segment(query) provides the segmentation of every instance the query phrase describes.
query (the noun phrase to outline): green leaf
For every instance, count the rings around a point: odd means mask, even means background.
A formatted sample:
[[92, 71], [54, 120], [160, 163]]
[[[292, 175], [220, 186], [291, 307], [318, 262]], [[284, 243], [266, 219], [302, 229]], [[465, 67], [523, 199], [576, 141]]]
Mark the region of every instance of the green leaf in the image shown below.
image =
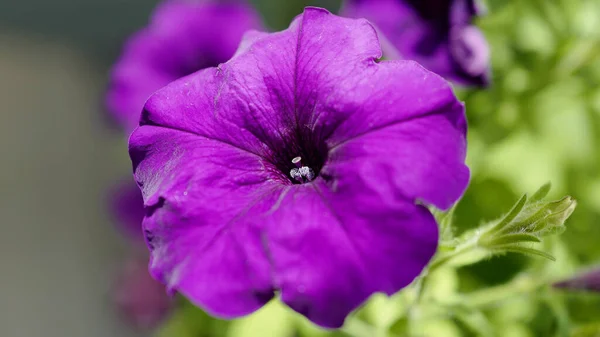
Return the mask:
[[514, 234], [509, 234], [494, 238], [488, 242], [480, 240], [480, 244], [484, 245], [491, 248], [495, 246], [503, 245], [508, 244], [515, 244], [525, 242], [534, 242], [538, 243], [542, 240], [536, 236], [532, 234], [524, 233], [516, 233]]
[[529, 203], [534, 203], [540, 201], [547, 196], [551, 188], [551, 182], [548, 182], [545, 184], [536, 191], [529, 200]]
[[538, 209], [532, 209], [533, 213], [527, 214], [525, 211], [524, 214], [525, 219], [520, 219], [504, 227], [499, 233], [509, 233], [515, 231], [523, 231], [534, 232], [542, 228], [543, 225], [542, 220], [550, 215], [551, 211], [544, 207], [542, 207]]
[[409, 322], [408, 317], [403, 317], [399, 319], [390, 327], [389, 332], [395, 335], [400, 336], [406, 336], [409, 331]]
[[503, 229], [504, 228], [514, 220], [521, 212], [527, 201], [527, 196], [528, 195], [524, 194], [508, 213], [504, 217], [499, 223], [494, 226], [491, 232], [492, 233]]
[[510, 252], [542, 257], [552, 261], [557, 261], [551, 254], [532, 248], [525, 247], [517, 245], [511, 245], [494, 247], [494, 250], [500, 253], [505, 252]]

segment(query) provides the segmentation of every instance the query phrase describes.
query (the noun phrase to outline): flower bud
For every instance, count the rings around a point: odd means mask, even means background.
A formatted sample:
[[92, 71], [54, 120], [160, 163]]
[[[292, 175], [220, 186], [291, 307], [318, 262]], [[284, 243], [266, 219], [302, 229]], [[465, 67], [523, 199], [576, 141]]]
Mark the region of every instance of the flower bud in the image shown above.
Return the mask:
[[515, 252], [531, 255], [538, 255], [553, 260], [552, 256], [537, 249], [522, 245], [524, 243], [541, 242], [541, 238], [550, 235], [562, 233], [565, 229], [564, 223], [573, 212], [576, 206], [576, 202], [572, 197], [568, 196], [556, 201], [548, 202], [542, 201], [551, 186], [547, 184], [542, 187], [528, 200], [525, 194], [504, 217], [490, 225], [479, 238], [478, 244], [496, 253]]
[[553, 284], [554, 287], [569, 290], [584, 290], [589, 291], [600, 292], [600, 266], [598, 266], [593, 269], [589, 271], [564, 280], [559, 281]]
[[546, 209], [551, 212], [541, 223], [543, 225], [542, 235], [548, 234], [552, 234], [556, 233], [556, 229], [564, 230], [564, 222], [568, 219], [575, 209], [577, 204], [575, 200], [569, 196], [567, 196], [562, 199], [558, 201], [549, 204]]

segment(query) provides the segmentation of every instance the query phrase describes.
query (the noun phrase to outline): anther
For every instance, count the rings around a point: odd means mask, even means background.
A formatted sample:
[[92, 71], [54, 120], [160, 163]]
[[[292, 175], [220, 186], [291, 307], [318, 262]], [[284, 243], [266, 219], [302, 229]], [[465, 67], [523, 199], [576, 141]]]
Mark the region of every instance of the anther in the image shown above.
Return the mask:
[[292, 159], [292, 163], [296, 166], [296, 168], [292, 168], [290, 172], [290, 176], [296, 181], [300, 183], [304, 183], [310, 181], [312, 181], [315, 177], [314, 171], [310, 168], [306, 166], [302, 166], [301, 161], [301, 157], [298, 156]]
[[290, 172], [290, 176], [295, 180], [299, 182], [303, 182], [302, 175], [300, 173], [298, 168], [292, 168]]
[[304, 167], [299, 168], [299, 174], [306, 179], [306, 180], [311, 181], [314, 179], [314, 171], [310, 168], [306, 166], [302, 166]]

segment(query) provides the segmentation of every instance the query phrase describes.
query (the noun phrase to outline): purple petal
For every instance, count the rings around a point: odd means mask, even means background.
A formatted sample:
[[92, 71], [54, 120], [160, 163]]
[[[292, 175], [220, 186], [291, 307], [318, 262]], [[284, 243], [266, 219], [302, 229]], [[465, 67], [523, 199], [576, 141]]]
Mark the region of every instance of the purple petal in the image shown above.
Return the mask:
[[[330, 182], [320, 179], [309, 185], [294, 186], [280, 201], [279, 206], [272, 214], [268, 235], [277, 284], [280, 289], [283, 302], [315, 323], [328, 328], [337, 328], [343, 325], [346, 316], [374, 292], [384, 292], [390, 296], [413, 281], [434, 254], [437, 246], [437, 226], [430, 212], [424, 207], [415, 205], [400, 195], [389, 185], [373, 179], [365, 180], [352, 174]], [[383, 167], [382, 173], [388, 173]]]
[[[372, 180], [372, 184], [391, 184], [408, 200], [419, 200], [436, 206], [441, 209], [447, 209], [458, 200], [466, 188], [469, 180], [469, 170], [464, 164], [466, 149], [464, 124], [456, 125], [452, 119], [463, 115], [463, 107], [459, 104], [442, 107], [438, 110], [432, 110], [431, 114], [410, 120], [394, 121], [379, 128], [372, 129], [331, 148], [328, 166], [323, 169], [322, 174], [334, 178], [352, 173], [362, 175], [364, 180]], [[460, 119], [464, 123], [464, 119]]]
[[367, 19], [375, 25], [383, 36], [382, 40], [386, 41], [384, 52], [387, 59], [403, 58], [417, 61], [430, 70], [448, 79], [462, 84], [483, 86], [489, 83], [489, 48], [483, 35], [472, 23], [473, 18], [481, 11], [474, 0], [418, 0], [348, 0], [340, 12], [344, 16]]
[[[225, 143], [189, 133], [162, 127], [145, 126], [134, 132], [130, 140], [133, 147], [131, 153], [137, 177], [144, 193], [145, 205], [150, 215], [146, 217], [143, 224], [147, 242], [151, 251], [150, 272], [173, 290], [177, 290], [214, 315], [225, 318], [237, 317], [254, 311], [270, 300], [273, 295], [269, 261], [263, 246], [261, 215], [272, 205], [271, 200], [282, 187], [271, 179], [260, 158], [255, 155]], [[136, 148], [135, 144], [145, 144]]]
[[130, 132], [138, 125], [140, 113], [145, 101], [152, 93], [174, 80], [204, 68], [215, 66], [229, 59], [234, 53], [245, 31], [261, 27], [260, 18], [256, 12], [242, 1], [230, 2], [205, 2], [181, 0], [166, 0], [157, 7], [153, 15], [149, 26], [133, 35], [126, 44], [122, 56], [113, 69], [107, 97], [107, 104], [116, 119]]
[[[151, 270], [154, 276], [219, 317], [236, 317], [256, 310], [280, 290], [283, 301], [319, 325], [339, 328], [347, 314], [374, 292], [394, 293], [411, 282], [421, 271], [436, 250], [437, 226], [428, 210], [417, 202], [422, 201], [445, 209], [458, 199], [468, 183], [468, 170], [464, 164], [466, 122], [463, 108], [443, 79], [411, 61], [375, 62], [381, 53], [375, 29], [364, 20], [341, 19], [321, 9], [309, 8], [285, 31], [272, 34], [248, 33], [235, 57], [216, 68], [207, 69], [175, 81], [152, 96], [145, 105], [140, 127], [130, 137], [130, 150], [136, 178], [143, 192], [147, 214], [143, 224], [152, 255]], [[292, 159], [301, 155], [303, 167], [313, 169], [317, 179], [298, 185], [291, 177]]]

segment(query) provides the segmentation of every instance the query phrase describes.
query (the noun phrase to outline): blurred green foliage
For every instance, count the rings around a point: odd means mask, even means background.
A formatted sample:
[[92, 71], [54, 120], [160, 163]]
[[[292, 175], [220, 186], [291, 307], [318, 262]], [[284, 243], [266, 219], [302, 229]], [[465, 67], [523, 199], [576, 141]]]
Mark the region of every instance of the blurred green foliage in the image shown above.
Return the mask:
[[[531, 282], [568, 276], [577, 270], [600, 261], [600, 171], [598, 167], [600, 156], [600, 0], [488, 0], [486, 4], [487, 14], [477, 21], [491, 45], [493, 85], [487, 90], [457, 88], [457, 93], [466, 103], [469, 126], [469, 143], [468, 162], [472, 172], [472, 182], [465, 196], [456, 208], [454, 222], [458, 234], [500, 216], [508, 211], [522, 193], [534, 191], [548, 180], [553, 183], [552, 198], [569, 193], [577, 200], [579, 206], [567, 224], [567, 231], [560, 237], [544, 242], [548, 251], [557, 258], [557, 262], [511, 254], [491, 259], [457, 270], [439, 270], [428, 283], [432, 295], [442, 302], [450, 300], [449, 294], [468, 293], [464, 303], [477, 303], [477, 309], [458, 306], [451, 312], [442, 312], [431, 317], [421, 317], [408, 306], [413, 293], [408, 289], [390, 299], [376, 295], [350, 318], [342, 331], [330, 332], [318, 329], [277, 302], [273, 302], [255, 314], [230, 323], [212, 319], [186, 302], [157, 334], [166, 337], [234, 337], [405, 336], [407, 330], [422, 336], [444, 337], [449, 336], [600, 336], [600, 295], [563, 293], [546, 287], [533, 287]], [[268, 25], [274, 29], [282, 29], [307, 5], [318, 5], [336, 12], [340, 1], [304, 1], [254, 0]], [[518, 296], [504, 296], [508, 281], [510, 289], [522, 289]], [[416, 320], [420, 326], [408, 328]]]

